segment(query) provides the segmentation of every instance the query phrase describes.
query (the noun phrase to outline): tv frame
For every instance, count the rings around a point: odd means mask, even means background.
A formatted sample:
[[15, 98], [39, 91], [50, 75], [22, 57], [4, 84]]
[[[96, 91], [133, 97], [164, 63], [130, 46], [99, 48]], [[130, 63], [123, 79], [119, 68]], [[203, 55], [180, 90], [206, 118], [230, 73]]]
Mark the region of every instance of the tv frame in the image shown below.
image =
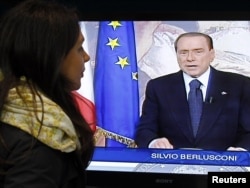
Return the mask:
[[87, 170], [86, 184], [88, 188], [105, 188], [110, 187], [108, 188], [114, 187], [118, 188], [129, 187], [133, 186], [144, 187], [157, 187], [180, 188], [185, 187], [200, 188], [207, 188], [207, 175], [189, 174], [185, 174], [157, 173], [137, 172], [128, 172], [122, 171], [124, 172], [115, 171], [117, 172], [111, 171], [99, 171]]

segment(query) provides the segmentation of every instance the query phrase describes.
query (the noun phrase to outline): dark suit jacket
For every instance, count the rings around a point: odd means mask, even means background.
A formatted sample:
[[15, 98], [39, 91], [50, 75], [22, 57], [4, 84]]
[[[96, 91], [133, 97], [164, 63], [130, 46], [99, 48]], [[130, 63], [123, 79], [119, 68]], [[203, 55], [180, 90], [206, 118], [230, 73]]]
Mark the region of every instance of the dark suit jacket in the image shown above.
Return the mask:
[[241, 75], [227, 72], [218, 71], [211, 67], [211, 73], [209, 79], [206, 97], [203, 107], [203, 111], [198, 131], [196, 137], [193, 136], [186, 93], [182, 71], [157, 78], [149, 81], [146, 88], [145, 99], [142, 109], [142, 114], [136, 132], [135, 138], [136, 144], [140, 147], [148, 147], [148, 145], [154, 138], [165, 137], [173, 144], [174, 148], [195, 148], [219, 150], [225, 150], [231, 146], [244, 148], [250, 151], [250, 79]]

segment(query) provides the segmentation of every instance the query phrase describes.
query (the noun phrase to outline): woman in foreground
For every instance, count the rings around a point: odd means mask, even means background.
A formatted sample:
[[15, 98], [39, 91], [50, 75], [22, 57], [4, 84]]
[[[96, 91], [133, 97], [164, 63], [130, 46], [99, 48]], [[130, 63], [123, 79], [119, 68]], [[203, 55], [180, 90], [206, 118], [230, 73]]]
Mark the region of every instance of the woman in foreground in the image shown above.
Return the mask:
[[85, 171], [93, 154], [94, 144], [93, 133], [75, 105], [71, 92], [80, 88], [84, 69], [84, 63], [88, 61], [89, 57], [82, 47], [84, 39], [79, 26], [76, 11], [50, 1], [28, 0], [18, 5], [7, 13], [2, 19], [0, 25], [0, 187], [9, 188], [84, 188]]

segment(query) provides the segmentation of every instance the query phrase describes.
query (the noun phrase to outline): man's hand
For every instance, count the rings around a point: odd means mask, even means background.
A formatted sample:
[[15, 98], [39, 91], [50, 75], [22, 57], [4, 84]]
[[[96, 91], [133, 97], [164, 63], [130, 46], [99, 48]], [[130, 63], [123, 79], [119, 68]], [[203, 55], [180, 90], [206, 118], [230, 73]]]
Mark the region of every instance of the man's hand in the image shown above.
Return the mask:
[[227, 151], [248, 151], [246, 149], [239, 147], [231, 147], [227, 148]]
[[173, 145], [171, 144], [167, 138], [163, 137], [164, 138], [158, 138], [151, 141], [149, 145], [149, 148], [156, 148], [169, 149], [173, 149]]

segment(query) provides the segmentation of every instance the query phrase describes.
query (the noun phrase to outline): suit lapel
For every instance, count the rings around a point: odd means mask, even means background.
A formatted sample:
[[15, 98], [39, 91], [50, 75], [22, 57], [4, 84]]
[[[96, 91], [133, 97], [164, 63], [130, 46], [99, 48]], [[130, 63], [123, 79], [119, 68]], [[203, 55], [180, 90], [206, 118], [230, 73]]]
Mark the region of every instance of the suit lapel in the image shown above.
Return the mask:
[[199, 129], [197, 133], [196, 140], [198, 142], [203, 137], [207, 134], [209, 134], [209, 129], [213, 126], [223, 107], [227, 99], [228, 91], [225, 89], [223, 89], [224, 84], [225, 85], [224, 81], [220, 77], [220, 73], [215, 70], [216, 69], [211, 68], [211, 72], [210, 76], [207, 90], [206, 99], [204, 103], [202, 115], [200, 124]]
[[186, 137], [186, 138], [192, 142], [193, 142], [193, 135], [191, 123], [189, 114], [189, 110], [186, 93], [185, 86], [182, 73], [180, 70], [176, 75], [177, 76], [173, 79], [173, 83], [171, 83], [172, 87], [171, 91], [171, 95], [167, 95], [165, 96], [169, 96], [168, 102], [170, 109], [171, 107], [172, 114], [177, 123], [176, 122], [176, 126], [179, 126], [182, 131], [182, 132]]

